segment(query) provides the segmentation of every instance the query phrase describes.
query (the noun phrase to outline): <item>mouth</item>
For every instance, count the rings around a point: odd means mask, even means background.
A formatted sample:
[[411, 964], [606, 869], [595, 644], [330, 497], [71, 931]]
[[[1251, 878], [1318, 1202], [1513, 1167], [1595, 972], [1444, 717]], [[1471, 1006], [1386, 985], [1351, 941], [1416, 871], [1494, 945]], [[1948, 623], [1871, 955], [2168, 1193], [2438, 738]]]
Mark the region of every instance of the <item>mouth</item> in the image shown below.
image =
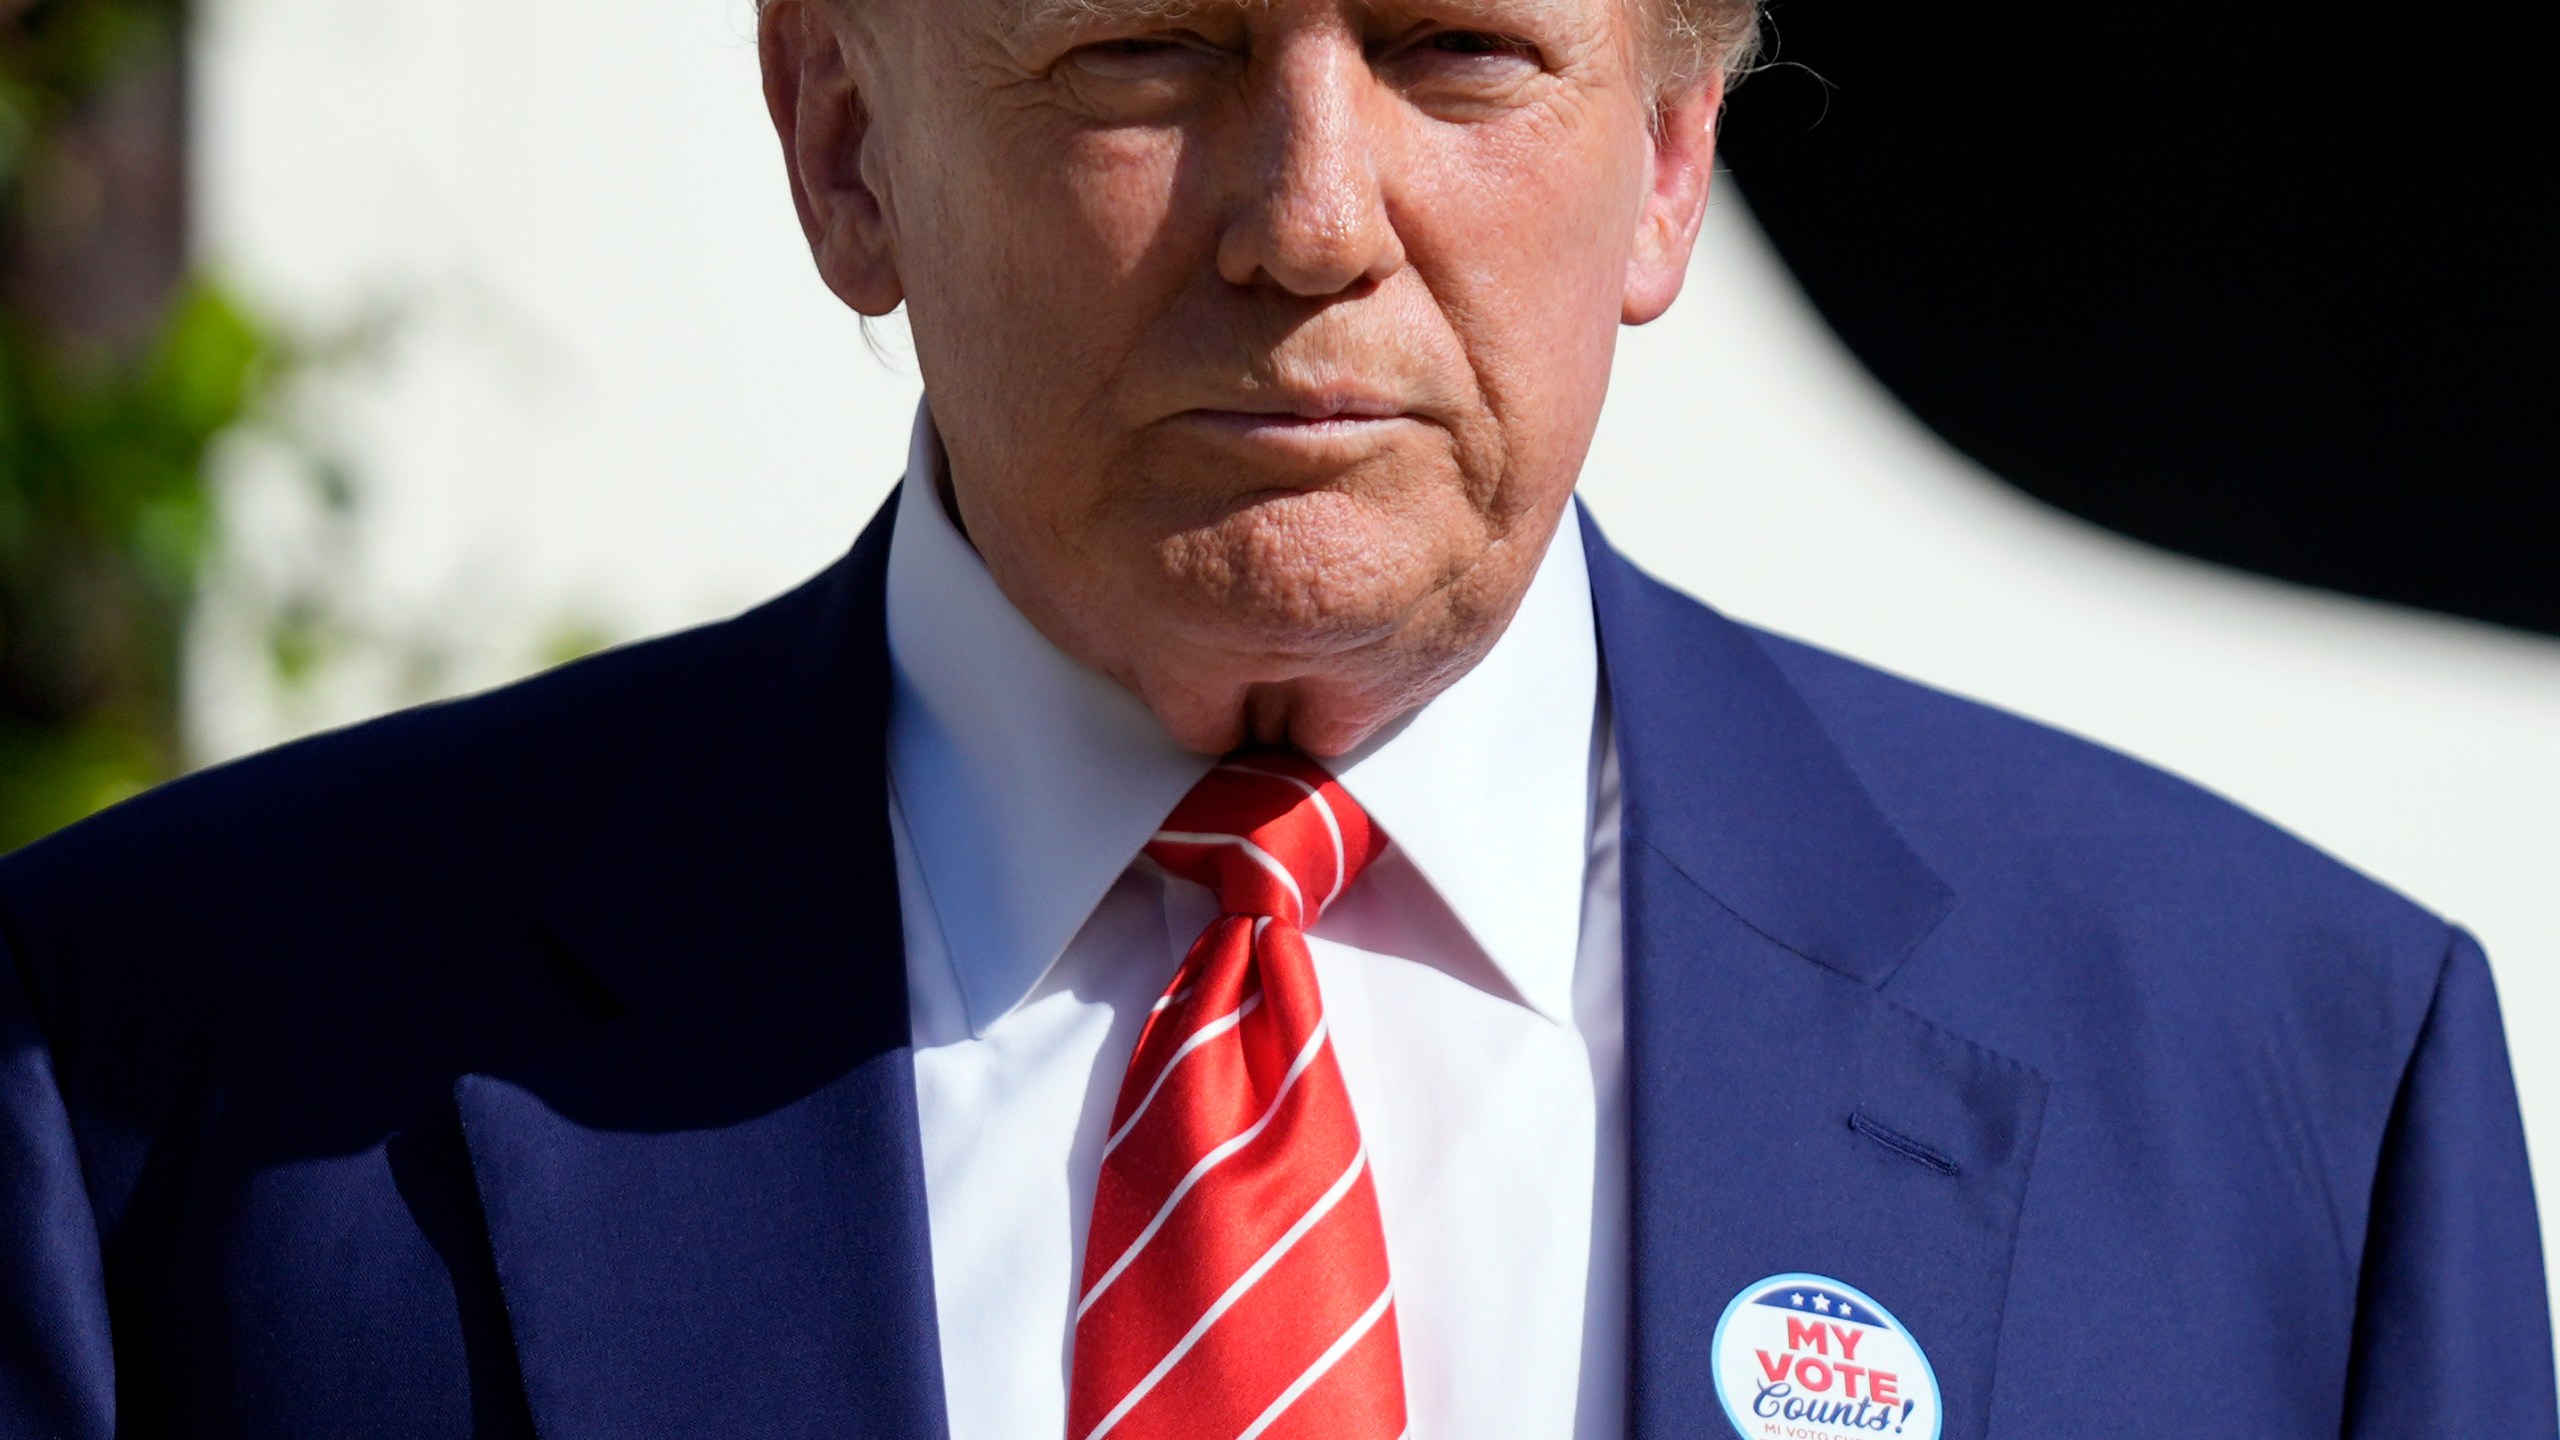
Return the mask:
[[1372, 440], [1400, 427], [1422, 423], [1419, 417], [1396, 402], [1379, 397], [1345, 393], [1257, 396], [1230, 407], [1201, 407], [1183, 411], [1175, 419], [1196, 424], [1232, 437], [1300, 448]]

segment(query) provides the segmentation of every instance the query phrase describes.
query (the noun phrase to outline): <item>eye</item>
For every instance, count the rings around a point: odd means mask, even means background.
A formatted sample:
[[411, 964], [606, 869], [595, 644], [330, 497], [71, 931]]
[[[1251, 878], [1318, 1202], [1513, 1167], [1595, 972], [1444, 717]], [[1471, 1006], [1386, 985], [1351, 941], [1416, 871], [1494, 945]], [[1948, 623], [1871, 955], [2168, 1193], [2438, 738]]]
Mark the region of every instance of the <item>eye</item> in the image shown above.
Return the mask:
[[1548, 66], [1538, 47], [1529, 41], [1491, 31], [1438, 28], [1409, 39], [1391, 51], [1383, 66], [1416, 104], [1453, 116], [1517, 104]]
[[1420, 48], [1440, 54], [1454, 56], [1515, 56], [1525, 59], [1535, 59], [1533, 48], [1519, 40], [1487, 32], [1454, 30], [1436, 32], [1427, 37]]
[[1097, 55], [1120, 57], [1145, 57], [1162, 55], [1183, 48], [1178, 42], [1160, 37], [1138, 37], [1102, 41], [1084, 48]]
[[1066, 57], [1067, 63], [1093, 77], [1108, 80], [1143, 80], [1173, 77], [1213, 58], [1207, 48], [1191, 37], [1172, 35], [1148, 35], [1103, 40], [1079, 46]]
[[1089, 120], [1106, 125], [1151, 125], [1169, 123], [1203, 101], [1224, 69], [1236, 59], [1235, 54], [1190, 29], [1168, 29], [1096, 38], [1070, 48], [1055, 62], [1051, 74], [1060, 103]]

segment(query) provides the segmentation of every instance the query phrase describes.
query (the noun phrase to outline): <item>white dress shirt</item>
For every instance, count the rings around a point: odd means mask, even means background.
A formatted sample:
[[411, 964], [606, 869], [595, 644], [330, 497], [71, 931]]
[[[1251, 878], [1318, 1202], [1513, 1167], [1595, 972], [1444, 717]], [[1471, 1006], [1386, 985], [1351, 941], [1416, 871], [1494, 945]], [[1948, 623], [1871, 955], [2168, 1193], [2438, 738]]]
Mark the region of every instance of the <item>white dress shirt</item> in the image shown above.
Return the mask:
[[[1392, 1272], [1413, 1440], [1598, 1440], [1623, 1434], [1626, 1174], [1616, 777], [1600, 707], [1597, 647], [1584, 557], [1568, 516], [1508, 631], [1473, 672], [1332, 769], [1393, 843], [1308, 936], [1340, 1066], [1371, 1156]], [[1215, 907], [1205, 888], [1163, 876], [1139, 851], [1212, 761], [1176, 746], [1135, 696], [1059, 652], [1005, 599], [937, 499], [941, 447], [921, 414], [888, 562], [888, 629], [896, 676], [889, 759], [940, 1346], [953, 1440], [1037, 1440], [1064, 1434], [1074, 1303], [1100, 1147], [1139, 1025]]]

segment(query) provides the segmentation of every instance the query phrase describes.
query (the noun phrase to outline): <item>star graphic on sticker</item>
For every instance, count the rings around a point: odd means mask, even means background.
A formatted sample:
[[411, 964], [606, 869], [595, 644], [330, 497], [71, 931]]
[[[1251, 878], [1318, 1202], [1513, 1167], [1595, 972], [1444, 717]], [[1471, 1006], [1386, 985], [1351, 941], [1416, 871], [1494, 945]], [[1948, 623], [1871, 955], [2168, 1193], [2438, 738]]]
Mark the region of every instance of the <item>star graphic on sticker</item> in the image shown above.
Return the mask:
[[1841, 1301], [1839, 1308], [1839, 1314], [1844, 1318], [1852, 1315], [1853, 1311], [1853, 1307], [1848, 1301]]
[[1829, 1313], [1832, 1304], [1827, 1297], [1817, 1296], [1813, 1303], [1818, 1312]]
[[1806, 1302], [1804, 1295], [1800, 1293], [1796, 1293], [1791, 1296], [1791, 1301], [1792, 1305], [1798, 1308], [1802, 1308]]

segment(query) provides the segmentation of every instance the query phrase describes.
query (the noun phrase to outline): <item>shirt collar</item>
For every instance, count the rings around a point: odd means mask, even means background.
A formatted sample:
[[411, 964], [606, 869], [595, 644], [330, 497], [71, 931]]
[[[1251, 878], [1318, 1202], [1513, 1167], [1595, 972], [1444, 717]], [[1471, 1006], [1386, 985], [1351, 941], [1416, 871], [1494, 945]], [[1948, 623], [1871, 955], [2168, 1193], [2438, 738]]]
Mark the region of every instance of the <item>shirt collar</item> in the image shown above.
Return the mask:
[[[1213, 762], [1174, 743], [1136, 696], [1057, 650], [1005, 597], [939, 502], [942, 451], [928, 412], [920, 407], [887, 563], [887, 621], [895, 688], [888, 744], [890, 778], [974, 1033], [981, 1034], [1034, 989], [1167, 814]], [[1597, 647], [1583, 547], [1570, 535], [1551, 545], [1511, 625], [1481, 663], [1434, 699], [1332, 767], [1532, 1009], [1569, 1024], [1588, 846], [1591, 759], [1598, 690]]]
[[1570, 1025], [1590, 840], [1599, 659], [1585, 555], [1569, 511], [1507, 629], [1481, 661], [1436, 697], [1330, 768], [1428, 882], [1531, 1009]]

